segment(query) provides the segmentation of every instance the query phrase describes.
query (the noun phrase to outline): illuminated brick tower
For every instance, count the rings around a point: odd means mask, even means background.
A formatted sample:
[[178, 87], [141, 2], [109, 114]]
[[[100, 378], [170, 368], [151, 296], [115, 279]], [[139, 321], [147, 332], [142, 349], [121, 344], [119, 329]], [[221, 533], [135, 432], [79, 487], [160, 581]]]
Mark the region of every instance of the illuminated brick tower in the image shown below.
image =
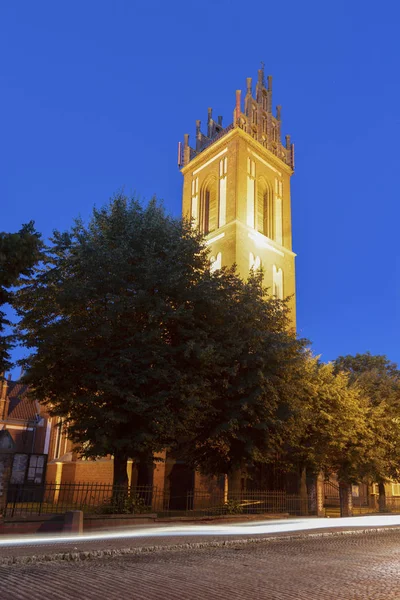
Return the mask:
[[292, 296], [291, 306], [292, 322], [295, 327], [295, 255], [292, 250], [292, 236], [290, 190], [290, 180], [294, 167], [294, 147], [288, 135], [284, 146], [281, 142], [281, 106], [276, 107], [276, 117], [272, 113], [272, 76], [265, 83], [264, 70], [259, 69], [254, 98], [251, 78], [247, 78], [247, 89], [242, 113], [241, 91], [236, 91], [236, 102], [232, 124], [224, 128], [220, 116], [216, 122], [212, 117], [212, 110], [208, 108], [207, 134], [202, 133], [200, 121], [196, 121], [196, 141], [194, 149], [189, 146], [189, 135], [185, 133], [183, 145], [179, 143], [178, 160], [184, 177], [183, 192], [183, 215], [191, 217], [206, 237], [211, 253], [212, 269], [235, 263], [241, 276], [247, 278], [250, 268], [262, 266], [265, 273], [265, 283], [272, 293], [280, 298]]

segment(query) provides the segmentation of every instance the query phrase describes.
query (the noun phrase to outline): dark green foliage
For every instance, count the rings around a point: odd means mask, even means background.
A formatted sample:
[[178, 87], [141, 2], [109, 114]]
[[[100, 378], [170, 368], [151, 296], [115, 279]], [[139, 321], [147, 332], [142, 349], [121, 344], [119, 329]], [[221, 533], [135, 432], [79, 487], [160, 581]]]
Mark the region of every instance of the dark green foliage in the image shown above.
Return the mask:
[[27, 371], [25, 378], [36, 398], [48, 406], [51, 414], [62, 416], [72, 439], [87, 457], [114, 454], [116, 479], [126, 482], [126, 459], [148, 457], [173, 443], [180, 431], [188, 412], [201, 400], [201, 364], [209, 360], [208, 343], [202, 331], [196, 332], [193, 321], [193, 290], [209, 266], [207, 252], [201, 240], [188, 223], [166, 216], [163, 208], [153, 199], [145, 209], [137, 201], [118, 196], [108, 206], [95, 211], [88, 227], [78, 220], [68, 233], [55, 232], [46, 261], [18, 294], [18, 311], [22, 319], [23, 342], [34, 352], [23, 364]]
[[114, 493], [111, 498], [98, 507], [96, 512], [99, 514], [142, 514], [151, 512], [152, 507], [139, 494], [122, 492]]
[[400, 381], [400, 372], [396, 364], [388, 359], [385, 355], [373, 355], [369, 352], [366, 353], [353, 355], [339, 356], [334, 362], [335, 372], [342, 371], [347, 372], [352, 380], [356, 380], [361, 376], [367, 374], [374, 374], [382, 378], [390, 378], [394, 380]]
[[29, 277], [32, 273], [32, 269], [36, 262], [40, 260], [42, 243], [39, 234], [35, 231], [33, 221], [23, 225], [17, 233], [8, 233], [0, 232], [0, 374], [3, 373], [12, 366], [10, 359], [10, 351], [13, 346], [14, 340], [14, 336], [5, 334], [6, 328], [11, 325], [10, 321], [6, 318], [6, 314], [1, 309], [6, 303], [13, 304], [14, 292], [12, 288], [17, 285], [20, 277]]
[[204, 395], [202, 409], [190, 428], [190, 436], [181, 441], [180, 452], [189, 464], [208, 474], [230, 473], [236, 469], [248, 467], [256, 462], [269, 462], [281, 450], [283, 442], [292, 432], [288, 426], [293, 416], [293, 401], [302, 371], [305, 342], [297, 339], [289, 330], [289, 311], [286, 301], [280, 301], [268, 295], [267, 290], [262, 286], [262, 272], [250, 273], [249, 281], [243, 282], [233, 269], [223, 269], [201, 284], [200, 295], [208, 305], [207, 334], [213, 341], [215, 352], [207, 374], [209, 393]]

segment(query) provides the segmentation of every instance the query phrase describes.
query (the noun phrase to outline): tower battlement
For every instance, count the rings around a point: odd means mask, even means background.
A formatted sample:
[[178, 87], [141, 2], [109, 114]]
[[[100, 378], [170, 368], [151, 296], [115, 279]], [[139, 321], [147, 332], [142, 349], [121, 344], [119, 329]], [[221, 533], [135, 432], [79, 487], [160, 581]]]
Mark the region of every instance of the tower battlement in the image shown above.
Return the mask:
[[236, 90], [236, 101], [233, 113], [233, 122], [224, 129], [222, 116], [218, 116], [217, 121], [213, 120], [212, 109], [208, 107], [207, 133], [201, 132], [201, 120], [196, 120], [196, 140], [194, 148], [189, 145], [189, 135], [185, 133], [183, 146], [179, 142], [178, 155], [178, 163], [181, 168], [185, 166], [205, 149], [236, 127], [240, 128], [294, 170], [294, 145], [291, 141], [289, 135], [285, 135], [285, 146], [281, 140], [281, 106], [277, 105], [275, 116], [272, 111], [272, 76], [267, 76], [267, 83], [265, 82], [264, 68], [258, 69], [258, 77], [255, 89], [255, 96], [253, 96], [252, 78], [246, 78], [246, 91], [243, 107], [241, 90]]

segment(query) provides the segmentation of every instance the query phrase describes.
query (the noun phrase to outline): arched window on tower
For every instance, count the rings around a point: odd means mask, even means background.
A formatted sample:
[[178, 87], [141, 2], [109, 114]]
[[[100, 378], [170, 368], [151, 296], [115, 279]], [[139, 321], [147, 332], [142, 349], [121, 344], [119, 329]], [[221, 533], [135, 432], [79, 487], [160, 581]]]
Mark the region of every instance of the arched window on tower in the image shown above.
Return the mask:
[[283, 273], [281, 268], [277, 268], [276, 265], [273, 265], [273, 295], [277, 298], [281, 300], [283, 300]]
[[218, 214], [217, 199], [216, 180], [215, 177], [208, 179], [202, 188], [199, 221], [200, 231], [205, 235], [206, 235], [218, 228]]
[[273, 231], [273, 204], [272, 199], [273, 197], [271, 185], [262, 177], [258, 178], [257, 195], [257, 230], [264, 235], [272, 239]]
[[252, 252], [250, 252], [249, 257], [249, 269], [253, 269], [256, 270], [260, 268], [261, 266], [261, 260], [259, 256], [255, 256]]
[[210, 272], [214, 272], [222, 267], [222, 256], [221, 252], [218, 252], [216, 256], [212, 256], [210, 260]]

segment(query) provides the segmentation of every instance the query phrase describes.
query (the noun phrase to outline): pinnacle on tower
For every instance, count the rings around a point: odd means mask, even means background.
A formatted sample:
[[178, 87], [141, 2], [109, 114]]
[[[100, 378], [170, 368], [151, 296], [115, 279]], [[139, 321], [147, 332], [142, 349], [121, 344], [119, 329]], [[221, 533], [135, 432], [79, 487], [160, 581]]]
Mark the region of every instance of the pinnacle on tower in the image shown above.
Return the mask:
[[267, 76], [267, 86], [265, 82], [264, 62], [258, 72], [255, 94], [253, 98], [252, 78], [246, 78], [246, 93], [244, 101], [244, 111], [242, 111], [241, 98], [241, 91], [237, 89], [235, 106], [232, 123], [224, 128], [222, 124], [222, 117], [219, 115], [217, 123], [212, 117], [212, 109], [208, 107], [207, 134], [202, 133], [200, 120], [196, 120], [196, 141], [195, 148], [191, 148], [188, 143], [188, 135], [185, 139], [183, 147], [179, 145], [178, 156], [178, 166], [183, 166], [221, 137], [235, 127], [239, 127], [268, 150], [274, 154], [287, 165], [294, 169], [294, 146], [290, 142], [290, 137], [286, 136], [286, 142], [284, 146], [281, 141], [281, 105], [276, 106], [276, 117], [272, 112], [272, 76]]

